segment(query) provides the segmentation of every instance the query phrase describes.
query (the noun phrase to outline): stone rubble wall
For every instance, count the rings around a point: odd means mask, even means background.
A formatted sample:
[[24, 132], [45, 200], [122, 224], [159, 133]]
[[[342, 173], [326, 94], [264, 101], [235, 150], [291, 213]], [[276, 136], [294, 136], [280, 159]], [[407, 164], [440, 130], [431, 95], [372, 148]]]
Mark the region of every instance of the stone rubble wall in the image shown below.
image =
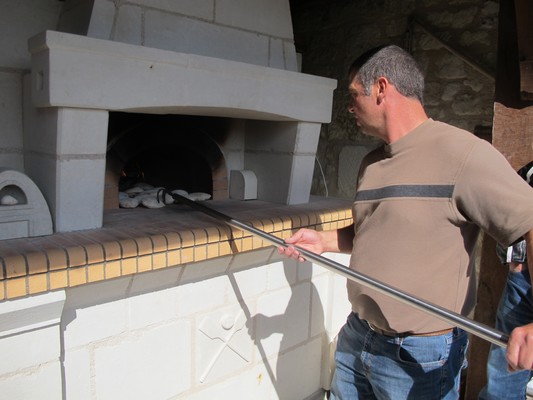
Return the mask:
[[[302, 53], [302, 72], [337, 79], [339, 83], [334, 98], [332, 123], [322, 126], [317, 156], [322, 167], [325, 178], [325, 183], [317, 163], [314, 175], [312, 194], [326, 195], [326, 188], [329, 196], [351, 198], [355, 192], [354, 181], [362, 156], [381, 142], [361, 134], [347, 110], [347, 71], [352, 61], [366, 50], [382, 44], [396, 44], [410, 50], [426, 72], [425, 106], [431, 118], [452, 124], [489, 139], [492, 128], [494, 93], [494, 80], [482, 72], [493, 74], [496, 69], [496, 54], [498, 15], [499, 2], [488, 0], [459, 0], [451, 2], [444, 0], [396, 0], [341, 2], [327, 3], [322, 0], [316, 0], [299, 6], [292, 12], [297, 52]], [[474, 61], [479, 65], [472, 66], [462, 56]], [[413, 18], [422, 22], [422, 26], [411, 22]], [[432, 34], [442, 40], [436, 40]]]

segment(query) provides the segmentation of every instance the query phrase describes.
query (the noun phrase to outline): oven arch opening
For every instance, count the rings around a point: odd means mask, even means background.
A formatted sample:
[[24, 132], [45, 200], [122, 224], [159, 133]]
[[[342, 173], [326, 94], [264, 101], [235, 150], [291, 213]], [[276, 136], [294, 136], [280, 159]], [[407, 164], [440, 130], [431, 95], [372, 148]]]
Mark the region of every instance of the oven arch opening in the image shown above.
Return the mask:
[[222, 118], [172, 115], [135, 114], [129, 113], [111, 112], [109, 120], [106, 162], [105, 209], [115, 208], [119, 207], [119, 192], [124, 192], [141, 183], [156, 187], [164, 187], [170, 190], [180, 189], [190, 193], [207, 193], [214, 199], [228, 199], [228, 177], [225, 158], [219, 144], [225, 136], [227, 121]]

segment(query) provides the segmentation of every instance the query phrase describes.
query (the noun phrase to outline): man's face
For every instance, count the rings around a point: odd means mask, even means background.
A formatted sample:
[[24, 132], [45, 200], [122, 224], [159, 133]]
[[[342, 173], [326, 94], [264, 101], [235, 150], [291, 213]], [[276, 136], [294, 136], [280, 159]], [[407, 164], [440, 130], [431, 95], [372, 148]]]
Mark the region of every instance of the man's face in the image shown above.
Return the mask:
[[349, 112], [354, 115], [357, 125], [361, 128], [363, 132], [369, 135], [375, 135], [376, 133], [374, 127], [377, 121], [376, 116], [377, 107], [376, 106], [376, 85], [373, 85], [370, 95], [366, 95], [363, 86], [353, 77], [348, 87], [350, 95], [350, 102], [348, 108]]

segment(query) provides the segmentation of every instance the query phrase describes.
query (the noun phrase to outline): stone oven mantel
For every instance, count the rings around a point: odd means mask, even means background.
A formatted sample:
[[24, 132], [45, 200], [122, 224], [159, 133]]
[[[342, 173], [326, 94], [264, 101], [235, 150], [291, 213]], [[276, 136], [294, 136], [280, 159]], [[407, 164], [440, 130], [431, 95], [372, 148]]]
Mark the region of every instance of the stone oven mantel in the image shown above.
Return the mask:
[[336, 80], [279, 69], [210, 57], [180, 53], [52, 31], [45, 31], [29, 40], [29, 48], [32, 55], [32, 100], [36, 107], [68, 107], [151, 113], [172, 113], [283, 121], [299, 121], [329, 123], [331, 118], [332, 92], [336, 87]]

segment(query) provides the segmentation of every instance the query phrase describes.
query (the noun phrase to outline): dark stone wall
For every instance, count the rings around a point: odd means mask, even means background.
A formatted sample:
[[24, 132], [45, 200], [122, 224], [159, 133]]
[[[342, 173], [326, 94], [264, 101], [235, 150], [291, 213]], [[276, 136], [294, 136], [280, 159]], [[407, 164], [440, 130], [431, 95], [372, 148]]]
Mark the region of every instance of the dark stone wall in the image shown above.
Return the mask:
[[325, 195], [336, 197], [351, 198], [354, 193], [354, 181], [361, 158], [366, 152], [377, 145], [378, 141], [362, 134], [355, 125], [347, 110], [347, 70], [353, 59], [372, 47], [384, 44], [397, 44], [409, 50], [421, 64], [426, 74], [425, 106], [430, 117], [461, 127], [489, 139], [492, 125], [494, 96], [494, 72], [496, 68], [496, 51], [499, 2], [495, 1], [470, 0], [293, 0], [291, 4], [296, 48], [302, 55], [302, 72], [332, 78], [338, 80], [338, 87], [335, 92], [331, 123], [323, 125], [317, 154], [325, 179], [316, 164], [312, 194]]

